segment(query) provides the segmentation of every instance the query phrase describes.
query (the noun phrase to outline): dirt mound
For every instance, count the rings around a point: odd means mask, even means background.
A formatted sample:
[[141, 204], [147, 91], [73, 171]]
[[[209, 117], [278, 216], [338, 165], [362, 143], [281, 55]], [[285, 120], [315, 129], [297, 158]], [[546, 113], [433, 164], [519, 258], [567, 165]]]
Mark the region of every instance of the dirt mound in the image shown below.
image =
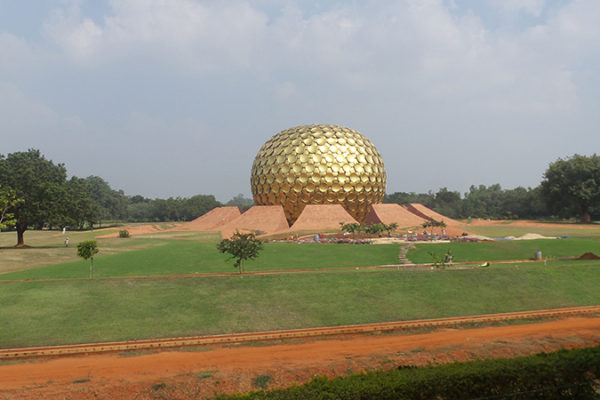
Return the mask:
[[340, 221], [345, 224], [358, 222], [339, 204], [333, 204], [331, 205], [306, 205], [296, 221], [290, 229], [290, 231], [336, 230], [340, 230]]
[[436, 212], [428, 208], [421, 204], [417, 203], [412, 203], [408, 206], [408, 210], [416, 215], [428, 220], [432, 219], [438, 222], [444, 221], [447, 226], [458, 225], [463, 225], [459, 222]]
[[577, 259], [584, 260], [596, 260], [600, 259], [600, 256], [597, 255], [591, 252], [586, 252]]
[[223, 238], [231, 237], [236, 231], [243, 232], [255, 232], [257, 235], [267, 233], [285, 231], [289, 228], [282, 205], [274, 205], [272, 206], [254, 206], [236, 218], [218, 228], [221, 232]]
[[383, 223], [388, 225], [392, 223], [398, 224], [398, 228], [407, 228], [420, 226], [427, 220], [407, 210], [407, 208], [395, 203], [389, 204], [375, 204], [371, 205], [370, 209], [364, 221], [365, 224]]
[[556, 237], [548, 237], [535, 233], [528, 233], [519, 237], [515, 237], [514, 240], [530, 240], [549, 239], [556, 239]]
[[[117, 228], [107, 228], [110, 229], [127, 230], [131, 236], [135, 236], [139, 235], [156, 233], [160, 232], [164, 232], [168, 230], [175, 230], [182, 226], [178, 223], [167, 223], [153, 224], [143, 223], [141, 224], [134, 224], [121, 227]], [[97, 236], [98, 239], [110, 238], [114, 238], [119, 237], [119, 232], [113, 232], [108, 234]]]
[[180, 226], [174, 229], [178, 230], [199, 232], [200, 231], [209, 231], [218, 230], [217, 228], [237, 218], [241, 215], [240, 209], [235, 206], [226, 206], [224, 207], [218, 207], [191, 221]]

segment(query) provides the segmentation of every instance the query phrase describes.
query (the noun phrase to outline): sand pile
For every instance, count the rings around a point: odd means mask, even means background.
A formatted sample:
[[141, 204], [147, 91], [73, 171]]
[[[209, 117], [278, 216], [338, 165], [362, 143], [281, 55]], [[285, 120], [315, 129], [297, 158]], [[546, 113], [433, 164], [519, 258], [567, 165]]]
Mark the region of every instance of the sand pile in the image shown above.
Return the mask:
[[309, 205], [311, 204], [305, 206], [302, 212], [296, 221], [290, 229], [290, 231], [311, 231], [340, 230], [340, 222], [345, 224], [358, 222], [339, 204], [325, 205]]
[[254, 206], [236, 218], [217, 228], [221, 231], [222, 237], [227, 238], [231, 237], [236, 231], [243, 232], [252, 232], [259, 234], [278, 232], [288, 230], [289, 226], [285, 217], [284, 211], [282, 205], [276, 205], [272, 206]]
[[411, 212], [406, 207], [393, 203], [390, 204], [375, 204], [371, 205], [370, 209], [363, 223], [367, 225], [377, 223], [383, 223], [387, 225], [394, 223], [398, 224], [398, 228], [407, 228], [420, 226], [427, 220]]
[[518, 237], [514, 238], [514, 240], [529, 240], [548, 239], [556, 239], [556, 237], [548, 237], [535, 233], [528, 233]]

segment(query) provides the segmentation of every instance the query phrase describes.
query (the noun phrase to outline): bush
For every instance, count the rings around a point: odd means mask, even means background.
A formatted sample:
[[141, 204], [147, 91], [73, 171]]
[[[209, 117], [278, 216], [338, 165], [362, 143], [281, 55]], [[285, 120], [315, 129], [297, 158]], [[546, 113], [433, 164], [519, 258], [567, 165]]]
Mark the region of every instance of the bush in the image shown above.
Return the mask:
[[594, 387], [594, 379], [600, 378], [600, 346], [592, 348], [561, 351], [511, 359], [486, 360], [417, 368], [400, 367], [396, 370], [368, 372], [364, 374], [335, 378], [331, 380], [321, 377], [301, 386], [269, 391], [217, 397], [219, 399], [292, 399], [296, 400], [311, 399], [424, 399], [457, 400], [481, 398], [497, 399], [506, 398], [522, 400], [527, 399], [598, 399]]
[[119, 231], [119, 237], [122, 238], [129, 238], [130, 236], [130, 234], [128, 230], [124, 229]]

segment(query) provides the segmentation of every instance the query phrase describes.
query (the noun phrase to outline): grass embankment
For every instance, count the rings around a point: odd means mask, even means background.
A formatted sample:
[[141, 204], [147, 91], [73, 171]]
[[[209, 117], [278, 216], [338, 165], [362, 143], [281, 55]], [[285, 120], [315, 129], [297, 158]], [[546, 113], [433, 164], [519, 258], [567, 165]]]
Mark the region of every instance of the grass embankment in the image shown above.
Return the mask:
[[[147, 248], [104, 256], [102, 242], [99, 242], [100, 253], [94, 262], [94, 276], [99, 277], [144, 276], [172, 274], [213, 273], [235, 272], [232, 261], [225, 255], [219, 252], [213, 242], [205, 242], [176, 240], [138, 239], [134, 242], [139, 246], [144, 247], [144, 241], [148, 241]], [[398, 245], [378, 245], [374, 247], [366, 245], [336, 244], [322, 245], [316, 244], [266, 243], [258, 259], [244, 262], [244, 271], [255, 271], [367, 266], [393, 264], [397, 263]], [[89, 261], [80, 260], [76, 262], [55, 265], [9, 273], [0, 275], [0, 280], [37, 279], [56, 279], [87, 278], [89, 274]], [[120, 243], [127, 242], [127, 239], [122, 239]], [[77, 253], [73, 247], [72, 252]]]
[[43, 281], [35, 282], [5, 282], [0, 284], [0, 346], [6, 348], [15, 347], [224, 333], [312, 327], [467, 315], [600, 304], [600, 262], [563, 262], [559, 265], [544, 267], [541, 263], [493, 266], [487, 269], [457, 271], [431, 270], [426, 272], [368, 271], [315, 272], [308, 274], [195, 278]]
[[570, 256], [579, 256], [586, 252], [592, 252], [600, 255], [600, 241], [588, 239], [571, 238], [567, 239], [516, 240], [488, 242], [468, 242], [434, 243], [419, 244], [407, 253], [407, 258], [416, 263], [432, 263], [450, 250], [454, 262], [484, 261], [529, 259], [534, 258], [536, 252], [541, 251], [544, 258], [553, 259]]

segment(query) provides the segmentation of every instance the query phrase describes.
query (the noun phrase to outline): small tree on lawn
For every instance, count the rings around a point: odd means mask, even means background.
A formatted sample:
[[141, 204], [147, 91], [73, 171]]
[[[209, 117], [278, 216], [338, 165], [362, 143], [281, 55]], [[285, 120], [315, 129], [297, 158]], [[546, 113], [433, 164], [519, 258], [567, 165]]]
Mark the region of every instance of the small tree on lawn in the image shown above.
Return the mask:
[[99, 250], [97, 247], [97, 242], [94, 240], [87, 241], [83, 241], [77, 245], [77, 251], [78, 255], [86, 260], [90, 259], [91, 263], [90, 264], [90, 279], [94, 278], [93, 277], [93, 256], [99, 252]]
[[242, 261], [244, 260], [256, 258], [260, 250], [262, 250], [263, 246], [262, 242], [252, 233], [245, 234], [237, 232], [229, 239], [225, 239], [217, 244], [217, 249], [221, 252], [231, 254], [231, 259], [235, 259], [234, 267], [239, 269], [239, 274], [243, 273]]

